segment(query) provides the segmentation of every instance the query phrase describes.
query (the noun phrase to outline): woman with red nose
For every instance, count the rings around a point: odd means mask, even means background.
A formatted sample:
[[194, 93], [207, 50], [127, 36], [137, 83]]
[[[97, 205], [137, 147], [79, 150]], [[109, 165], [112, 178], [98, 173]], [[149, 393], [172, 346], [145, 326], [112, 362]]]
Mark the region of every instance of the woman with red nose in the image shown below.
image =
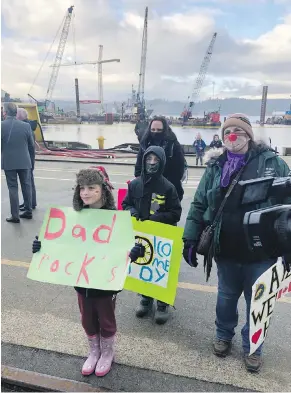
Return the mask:
[[288, 176], [289, 170], [288, 165], [265, 144], [254, 142], [254, 133], [249, 119], [244, 114], [233, 114], [224, 123], [222, 129], [222, 138], [225, 148], [210, 150], [207, 167], [198, 187], [189, 211], [183, 235], [184, 245], [183, 257], [191, 267], [197, 267], [197, 247], [203, 231], [207, 226], [213, 224], [216, 214], [233, 182], [234, 187], [228, 197], [220, 215], [216, 219], [217, 223], [214, 233], [213, 242], [206, 255], [204, 261], [208, 279], [211, 269], [213, 256], [217, 265], [218, 285], [218, 292], [216, 308], [216, 337], [214, 341], [214, 354], [221, 357], [227, 356], [231, 350], [232, 341], [238, 321], [238, 314], [237, 307], [239, 299], [243, 292], [246, 302], [246, 322], [241, 332], [245, 366], [249, 372], [258, 372], [262, 363], [261, 358], [262, 346], [252, 355], [248, 356], [250, 348], [249, 337], [249, 316], [252, 290], [252, 286], [256, 279], [275, 263], [276, 259], [269, 259], [267, 255], [263, 256], [250, 251], [244, 234], [243, 219], [246, 212], [273, 205], [279, 202], [273, 199], [259, 205], [253, 204], [241, 205], [237, 197], [235, 181], [246, 180], [268, 176], [281, 177]]

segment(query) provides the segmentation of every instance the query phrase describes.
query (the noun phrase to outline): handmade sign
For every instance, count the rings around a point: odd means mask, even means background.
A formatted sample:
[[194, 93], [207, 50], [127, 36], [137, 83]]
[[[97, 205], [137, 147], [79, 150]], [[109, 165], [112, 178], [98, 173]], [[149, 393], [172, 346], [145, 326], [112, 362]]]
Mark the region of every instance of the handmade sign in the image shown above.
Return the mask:
[[142, 243], [145, 247], [145, 256], [130, 264], [128, 276], [126, 280], [124, 288], [165, 302], [173, 306], [175, 299], [182, 252], [182, 240], [183, 228], [168, 225], [150, 221], [141, 222], [133, 218], [133, 225], [135, 232], [135, 236], [136, 242]]
[[60, 207], [51, 207], [46, 214], [39, 236], [41, 243], [41, 250], [34, 254], [27, 276], [28, 278], [39, 281], [71, 286], [78, 286], [86, 288], [93, 288], [107, 290], [122, 290], [127, 275], [129, 262], [128, 254], [134, 243], [134, 235], [131, 218], [129, 212], [93, 209], [85, 209], [80, 212], [76, 212], [72, 208]]
[[252, 288], [252, 297], [250, 311], [250, 328], [249, 332], [250, 348], [250, 355], [255, 352], [260, 345], [264, 342], [270, 322], [270, 319], [273, 313], [276, 301], [286, 294], [291, 292], [291, 273], [286, 271], [285, 265], [280, 260], [259, 277], [254, 284]]

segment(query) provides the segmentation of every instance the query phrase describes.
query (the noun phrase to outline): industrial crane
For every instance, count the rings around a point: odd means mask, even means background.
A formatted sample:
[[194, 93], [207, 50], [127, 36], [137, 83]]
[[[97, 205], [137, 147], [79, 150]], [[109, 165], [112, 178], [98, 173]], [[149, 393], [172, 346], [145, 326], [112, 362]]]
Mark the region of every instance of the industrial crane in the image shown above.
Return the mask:
[[48, 105], [51, 101], [52, 96], [56, 83], [58, 77], [59, 69], [63, 56], [69, 32], [72, 16], [74, 6], [72, 6], [68, 8], [67, 13], [65, 17], [64, 23], [57, 51], [55, 59], [53, 66], [53, 68], [45, 98], [46, 107], [47, 109]]
[[141, 117], [140, 115], [145, 116], [145, 103], [144, 98], [145, 76], [146, 65], [147, 47], [147, 36], [148, 14], [148, 7], [146, 7], [145, 12], [144, 24], [142, 41], [141, 60], [140, 66], [139, 81], [138, 90], [136, 98], [137, 98], [136, 102], [137, 108], [137, 114]]
[[194, 106], [198, 99], [200, 95], [200, 91], [204, 81], [208, 68], [211, 58], [213, 51], [213, 49], [217, 35], [215, 31], [212, 38], [205, 55], [202, 63], [200, 67], [199, 73], [195, 82], [194, 88], [192, 94], [191, 99], [189, 102], [187, 107], [184, 111], [182, 115], [183, 115], [183, 122], [187, 122], [191, 116], [192, 115], [191, 110]]
[[[104, 60], [102, 59], [103, 55], [103, 45], [99, 45], [99, 53], [98, 60], [92, 61], [79, 62], [69, 63], [60, 64], [60, 66], [74, 66], [91, 64], [94, 65], [98, 64], [98, 99], [100, 102], [100, 112], [102, 113], [104, 112], [103, 103], [103, 89], [102, 68], [102, 64], [107, 63], [116, 62], [120, 62], [120, 59], [112, 59]], [[50, 67], [55, 67], [55, 65], [51, 65]]]

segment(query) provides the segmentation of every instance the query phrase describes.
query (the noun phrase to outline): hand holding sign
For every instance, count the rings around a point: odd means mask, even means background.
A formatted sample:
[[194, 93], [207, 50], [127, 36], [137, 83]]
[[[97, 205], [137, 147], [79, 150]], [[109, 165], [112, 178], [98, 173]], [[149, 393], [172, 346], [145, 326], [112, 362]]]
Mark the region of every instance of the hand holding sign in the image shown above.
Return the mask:
[[32, 248], [32, 252], [33, 254], [39, 251], [40, 251], [41, 247], [41, 241], [38, 240], [38, 236], [36, 236], [34, 242], [33, 240]]
[[182, 240], [183, 228], [173, 226], [150, 221], [146, 221], [142, 222], [132, 218], [133, 225], [135, 230], [135, 241], [144, 247], [144, 255], [135, 260], [129, 267], [129, 271], [125, 286], [126, 289], [163, 301], [169, 304], [173, 305], [175, 299], [179, 273], [182, 249]]
[[135, 243], [135, 245], [132, 249], [129, 255], [131, 262], [133, 262], [137, 261], [138, 258], [143, 258], [145, 255], [145, 246], [140, 243]]
[[[94, 209], [84, 210], [77, 212], [70, 208], [51, 207], [47, 213], [40, 233], [41, 245], [41, 251], [34, 254], [27, 277], [35, 280], [57, 284], [107, 290], [122, 290], [127, 273], [129, 261], [128, 252], [134, 243], [134, 236], [129, 212], [122, 212]], [[33, 245], [35, 251], [40, 250], [40, 241], [36, 239]]]

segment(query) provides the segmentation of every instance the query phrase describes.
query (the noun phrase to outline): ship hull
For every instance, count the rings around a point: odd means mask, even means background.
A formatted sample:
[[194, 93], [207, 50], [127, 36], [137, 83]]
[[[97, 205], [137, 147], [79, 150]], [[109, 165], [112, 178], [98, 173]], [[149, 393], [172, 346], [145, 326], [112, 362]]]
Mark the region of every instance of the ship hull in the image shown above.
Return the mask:
[[214, 129], [218, 129], [221, 127], [221, 123], [213, 123], [209, 124], [197, 123], [192, 123], [190, 122], [184, 123], [181, 121], [179, 122], [172, 122], [171, 125], [173, 127], [178, 127], [193, 128]]

